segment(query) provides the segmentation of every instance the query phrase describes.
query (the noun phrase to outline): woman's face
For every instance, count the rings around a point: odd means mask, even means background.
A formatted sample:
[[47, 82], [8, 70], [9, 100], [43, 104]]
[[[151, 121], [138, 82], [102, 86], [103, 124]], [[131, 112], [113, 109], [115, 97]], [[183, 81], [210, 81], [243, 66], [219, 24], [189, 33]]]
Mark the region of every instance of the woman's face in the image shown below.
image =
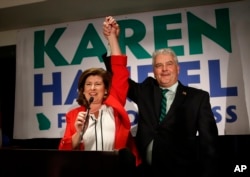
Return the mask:
[[88, 76], [85, 82], [84, 89], [84, 94], [87, 100], [89, 100], [91, 96], [92, 97], [94, 98], [93, 104], [94, 103], [102, 103], [103, 101], [104, 96], [107, 91], [105, 88], [105, 86], [102, 77], [97, 75], [92, 75]]

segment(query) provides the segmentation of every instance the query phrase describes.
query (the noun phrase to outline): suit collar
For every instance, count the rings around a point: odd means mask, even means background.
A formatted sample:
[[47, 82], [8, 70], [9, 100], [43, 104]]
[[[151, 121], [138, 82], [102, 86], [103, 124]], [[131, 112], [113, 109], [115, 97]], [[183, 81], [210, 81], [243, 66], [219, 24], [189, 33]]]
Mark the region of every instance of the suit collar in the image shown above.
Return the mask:
[[179, 83], [177, 88], [175, 97], [173, 102], [167, 114], [167, 117], [171, 116], [175, 111], [175, 110], [179, 105], [183, 103], [184, 99], [185, 100], [188, 93], [187, 88], [189, 87], [184, 86], [184, 84], [183, 86], [179, 80], [178, 83]]

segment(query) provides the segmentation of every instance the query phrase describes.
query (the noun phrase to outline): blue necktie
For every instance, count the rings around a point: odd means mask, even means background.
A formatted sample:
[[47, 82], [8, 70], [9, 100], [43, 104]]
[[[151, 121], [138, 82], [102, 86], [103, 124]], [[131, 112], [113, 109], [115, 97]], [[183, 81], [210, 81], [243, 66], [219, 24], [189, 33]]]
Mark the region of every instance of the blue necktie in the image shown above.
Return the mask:
[[162, 94], [161, 109], [160, 122], [164, 119], [167, 113], [167, 108], [166, 110], [167, 103], [167, 99], [166, 94], [168, 90], [169, 89], [162, 89]]

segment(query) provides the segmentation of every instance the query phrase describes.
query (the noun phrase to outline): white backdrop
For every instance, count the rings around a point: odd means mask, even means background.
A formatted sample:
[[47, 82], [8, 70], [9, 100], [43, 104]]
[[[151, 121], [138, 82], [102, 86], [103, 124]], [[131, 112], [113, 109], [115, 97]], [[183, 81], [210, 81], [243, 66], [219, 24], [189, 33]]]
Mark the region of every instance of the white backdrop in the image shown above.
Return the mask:
[[[249, 78], [250, 74], [249, 68], [250, 64], [250, 37], [249, 33], [250, 29], [250, 0], [240, 2], [180, 9], [166, 10], [124, 15], [115, 17], [121, 27], [121, 44], [123, 52], [129, 56], [128, 67], [134, 80], [140, 82], [147, 76], [152, 75], [151, 64], [151, 54], [156, 48], [171, 47], [177, 52], [181, 68], [180, 79], [183, 84], [203, 89], [210, 93], [212, 107], [220, 135], [245, 134], [250, 134], [249, 122], [250, 114], [250, 82]], [[107, 43], [102, 34], [103, 18], [101, 18], [39, 27], [20, 30], [17, 37], [16, 94], [14, 128], [14, 139], [47, 138], [57, 138], [62, 137], [65, 129], [65, 113], [77, 105], [76, 100], [78, 75], [88, 67], [104, 67], [101, 56], [106, 50]], [[126, 108], [131, 119], [132, 131], [136, 133], [137, 113], [136, 105], [127, 100]]]

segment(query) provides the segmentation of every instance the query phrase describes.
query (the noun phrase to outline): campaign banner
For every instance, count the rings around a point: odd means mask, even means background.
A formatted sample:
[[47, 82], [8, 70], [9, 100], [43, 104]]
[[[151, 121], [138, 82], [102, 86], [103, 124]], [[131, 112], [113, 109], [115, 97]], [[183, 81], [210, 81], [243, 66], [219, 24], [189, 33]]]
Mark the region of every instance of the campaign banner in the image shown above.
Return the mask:
[[[183, 84], [205, 90], [209, 92], [211, 105], [220, 135], [250, 134], [249, 122], [250, 116], [250, 72], [249, 68], [250, 62], [249, 58], [250, 54], [250, 21], [249, 0], [237, 2], [168, 10], [164, 10], [114, 16], [121, 28], [120, 38], [121, 48], [124, 54], [128, 55], [128, 68], [133, 80], [141, 82], [148, 76], [153, 76], [152, 69], [152, 52], [157, 49], [171, 47], [177, 53], [180, 66], [180, 72], [179, 79]], [[102, 25], [105, 17], [99, 18], [51, 25], [19, 30], [17, 36], [16, 84], [14, 130], [14, 139], [49, 138], [59, 138], [63, 136], [66, 127], [65, 114], [74, 107], [79, 106], [76, 101], [78, 77], [86, 69], [92, 67], [105, 67], [101, 56], [108, 50], [107, 41], [102, 33]], [[126, 108], [131, 120], [131, 130], [135, 136], [138, 118], [136, 105], [127, 99]]]

